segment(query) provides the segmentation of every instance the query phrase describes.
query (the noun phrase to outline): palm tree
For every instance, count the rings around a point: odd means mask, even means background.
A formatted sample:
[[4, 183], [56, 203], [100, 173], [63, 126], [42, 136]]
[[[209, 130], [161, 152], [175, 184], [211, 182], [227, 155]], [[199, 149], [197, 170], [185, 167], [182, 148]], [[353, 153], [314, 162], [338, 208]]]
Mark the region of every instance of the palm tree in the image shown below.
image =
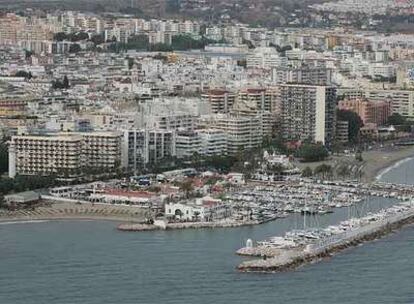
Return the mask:
[[198, 221], [199, 220], [200, 212], [199, 211], [195, 211], [194, 214], [195, 221]]
[[194, 190], [193, 183], [191, 180], [188, 180], [181, 183], [180, 188], [180, 190], [185, 192], [186, 193], [186, 197], [189, 198], [190, 193]]

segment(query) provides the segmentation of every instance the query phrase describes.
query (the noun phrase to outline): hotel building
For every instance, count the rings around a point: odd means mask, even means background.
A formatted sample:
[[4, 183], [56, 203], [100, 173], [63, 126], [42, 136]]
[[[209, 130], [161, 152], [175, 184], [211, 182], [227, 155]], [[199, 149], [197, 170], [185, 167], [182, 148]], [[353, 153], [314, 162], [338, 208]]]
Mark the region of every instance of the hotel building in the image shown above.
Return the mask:
[[9, 175], [12, 179], [17, 175], [61, 175], [77, 176], [81, 174], [84, 169], [91, 168], [114, 169], [120, 166], [121, 154], [121, 136], [117, 133], [108, 132], [102, 133], [94, 132], [92, 133], [68, 133], [41, 135], [24, 135], [12, 136], [9, 145]]
[[334, 136], [335, 126], [336, 94], [336, 90], [334, 87], [307, 85], [295, 85], [281, 85], [279, 93], [280, 102], [282, 110], [282, 130], [284, 138], [288, 140], [306, 140], [310, 139], [314, 142], [319, 142], [323, 144], [330, 145]]

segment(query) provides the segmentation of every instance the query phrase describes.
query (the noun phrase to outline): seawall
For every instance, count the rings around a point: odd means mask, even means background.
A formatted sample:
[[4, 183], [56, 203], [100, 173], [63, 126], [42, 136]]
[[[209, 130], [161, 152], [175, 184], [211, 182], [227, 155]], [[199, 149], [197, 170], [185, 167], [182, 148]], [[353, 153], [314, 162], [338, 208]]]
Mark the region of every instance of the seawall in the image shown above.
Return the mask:
[[414, 207], [408, 211], [385, 219], [381, 221], [366, 225], [354, 230], [349, 231], [343, 234], [329, 238], [313, 244], [309, 245], [305, 248], [287, 249], [268, 250], [270, 249], [265, 247], [263, 251], [257, 248], [240, 249], [237, 254], [256, 256], [261, 256], [264, 258], [245, 261], [240, 264], [237, 269], [242, 272], [276, 272], [293, 270], [305, 264], [315, 262], [321, 259], [331, 256], [348, 248], [357, 246], [359, 244], [377, 239], [383, 237], [388, 234], [407, 225], [414, 223]]

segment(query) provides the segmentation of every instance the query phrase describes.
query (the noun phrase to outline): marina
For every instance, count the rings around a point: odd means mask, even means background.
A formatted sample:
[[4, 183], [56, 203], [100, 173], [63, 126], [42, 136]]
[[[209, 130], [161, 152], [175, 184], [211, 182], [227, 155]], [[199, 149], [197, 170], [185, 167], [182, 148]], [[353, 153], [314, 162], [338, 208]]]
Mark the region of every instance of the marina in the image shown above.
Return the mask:
[[237, 268], [241, 272], [274, 272], [294, 269], [304, 264], [316, 261], [321, 258], [330, 256], [336, 252], [385, 235], [403, 226], [414, 222], [414, 201], [399, 204], [359, 218], [353, 218], [341, 222], [337, 225], [332, 225], [322, 229], [312, 229], [294, 230], [286, 232], [285, 237], [272, 237], [264, 241], [260, 241], [254, 246], [253, 241], [249, 239], [246, 243], [246, 247], [239, 249], [236, 254], [247, 256], [252, 256], [261, 258], [242, 262]]
[[[75, 296], [80, 302], [97, 303], [206, 303], [260, 303], [291, 302], [303, 304], [321, 304], [344, 303], [350, 304], [371, 303], [374, 294], [377, 303], [409, 303], [412, 299], [412, 275], [413, 227], [408, 227], [379, 240], [348, 250], [347, 254], [337, 254], [322, 263], [301, 267], [295, 271], [284, 272], [272, 275], [241, 274], [233, 269], [240, 263], [240, 256], [232, 254], [246, 243], [247, 238], [254, 240], [265, 240], [274, 235], [284, 236], [286, 232], [303, 229], [303, 216], [299, 213], [289, 213], [286, 217], [260, 225], [246, 226], [228, 229], [186, 229], [171, 231], [150, 231], [146, 233], [121, 233], [114, 229], [112, 222], [100, 221], [74, 221], [35, 223], [24, 225], [3, 225], [0, 240], [9, 251], [2, 250], [0, 254], [5, 263], [1, 263], [2, 273], [14, 274], [1, 277], [1, 302], [20, 304], [50, 301], [50, 294], [39, 288], [39, 284], [49, 286], [56, 301], [62, 303], [73, 302]], [[398, 203], [396, 198], [373, 197], [350, 208], [334, 208], [334, 213], [307, 216], [307, 226], [312, 228], [317, 221], [320, 227], [328, 227], [349, 219], [349, 211], [363, 205], [363, 217], [369, 212], [376, 213]], [[393, 181], [392, 176], [399, 176], [404, 168], [387, 173], [388, 180]], [[78, 294], [78, 290], [85, 290], [88, 295], [96, 295], [93, 299]], [[177, 287], [166, 292], [159, 283]], [[177, 282], [177, 272], [183, 275]], [[410, 170], [409, 180], [414, 179]], [[191, 255], [198, 258], [184, 258]], [[113, 280], [108, 280], [109, 272]], [[155, 291], [159, 298], [153, 297]]]

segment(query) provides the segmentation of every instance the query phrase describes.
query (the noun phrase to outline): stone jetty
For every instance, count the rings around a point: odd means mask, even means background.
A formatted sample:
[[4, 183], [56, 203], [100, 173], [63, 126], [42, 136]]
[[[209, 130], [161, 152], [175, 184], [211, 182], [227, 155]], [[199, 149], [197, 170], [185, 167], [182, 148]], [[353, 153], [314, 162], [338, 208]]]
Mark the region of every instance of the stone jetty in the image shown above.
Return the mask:
[[259, 221], [253, 220], [255, 221], [224, 221], [202, 222], [185, 222], [169, 223], [159, 224], [155, 223], [154, 225], [141, 224], [133, 223], [123, 223], [117, 226], [118, 230], [123, 231], [140, 231], [163, 230], [188, 229], [209, 228], [231, 228], [252, 225], [256, 225], [262, 223]]
[[370, 223], [344, 233], [323, 239], [311, 244], [306, 245], [293, 248], [282, 249], [269, 247], [257, 247], [243, 248], [237, 251], [237, 254], [247, 256], [262, 257], [259, 259], [248, 260], [241, 263], [237, 268], [240, 272], [276, 272], [293, 270], [305, 264], [314, 262], [324, 258], [329, 257], [347, 248], [353, 247], [365, 242], [374, 240], [382, 237], [406, 225], [414, 224], [414, 207], [412, 204], [410, 209], [375, 222]]

